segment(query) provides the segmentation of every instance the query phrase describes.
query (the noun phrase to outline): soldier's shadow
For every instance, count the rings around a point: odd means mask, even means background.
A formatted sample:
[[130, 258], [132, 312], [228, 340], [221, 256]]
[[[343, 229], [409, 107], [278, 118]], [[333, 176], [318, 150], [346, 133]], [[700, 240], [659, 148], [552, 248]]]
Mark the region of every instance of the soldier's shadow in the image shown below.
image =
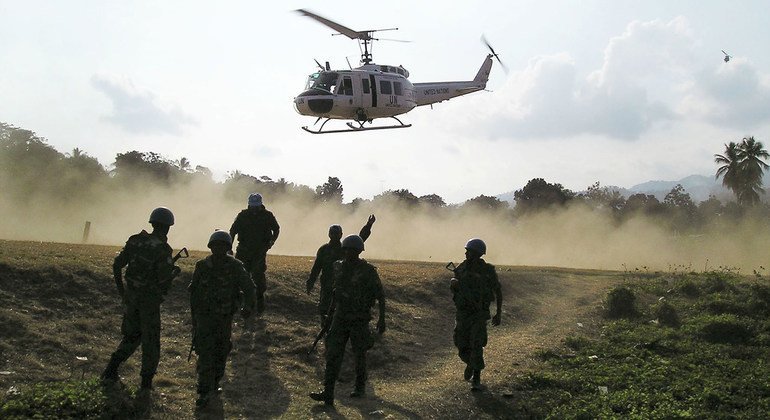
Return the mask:
[[228, 405], [239, 407], [239, 412], [246, 417], [252, 417], [257, 416], [263, 418], [278, 417], [285, 412], [289, 405], [291, 397], [287, 390], [276, 375], [272, 372], [268, 348], [272, 345], [273, 338], [267, 323], [264, 318], [253, 318], [245, 322], [240, 319], [233, 333], [233, 349], [230, 355], [230, 370], [222, 384], [224, 390], [223, 397]]
[[385, 418], [393, 414], [412, 419], [421, 419], [422, 417], [417, 413], [399, 405], [380, 398], [375, 394], [374, 389], [371, 384], [367, 384], [367, 393], [366, 397], [360, 398], [344, 398], [344, 403], [356, 408], [359, 412], [362, 418], [375, 418], [380, 417]]

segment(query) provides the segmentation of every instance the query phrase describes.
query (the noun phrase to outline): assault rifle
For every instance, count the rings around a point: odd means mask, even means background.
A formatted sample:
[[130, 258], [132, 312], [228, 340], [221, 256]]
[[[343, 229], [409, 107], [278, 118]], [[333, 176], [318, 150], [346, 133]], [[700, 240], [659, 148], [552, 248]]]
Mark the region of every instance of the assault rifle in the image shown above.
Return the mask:
[[334, 312], [335, 308], [335, 304], [334, 297], [332, 297], [332, 302], [331, 302], [326, 316], [322, 325], [321, 329], [317, 335], [310, 349], [308, 350], [307, 355], [309, 355], [314, 351], [317, 346], [318, 342], [327, 334], [330, 328], [332, 323], [332, 319]]
[[[179, 259], [187, 258], [189, 257], [189, 253], [186, 247], [184, 247], [172, 258], [172, 263], [176, 263]], [[176, 277], [177, 276], [181, 273], [181, 268], [180, 268], [176, 266], [172, 269], [172, 278]]]

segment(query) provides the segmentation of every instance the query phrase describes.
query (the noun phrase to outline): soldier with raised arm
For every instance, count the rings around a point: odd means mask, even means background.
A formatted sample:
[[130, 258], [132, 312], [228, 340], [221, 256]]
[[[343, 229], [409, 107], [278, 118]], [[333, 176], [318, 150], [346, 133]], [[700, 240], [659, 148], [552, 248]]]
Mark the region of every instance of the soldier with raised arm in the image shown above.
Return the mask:
[[[130, 237], [123, 248], [114, 260], [113, 273], [117, 289], [124, 305], [124, 310], [121, 329], [122, 339], [101, 376], [104, 381], [113, 382], [119, 380], [118, 371], [120, 364], [129, 358], [140, 345], [142, 349], [141, 378], [141, 389], [146, 390], [152, 389], [152, 381], [158, 367], [160, 354], [160, 305], [171, 284], [172, 279], [176, 271], [172, 258], [172, 249], [167, 243], [167, 235], [174, 222], [174, 215], [168, 208], [158, 207], [152, 211], [149, 221], [153, 228], [150, 234], [144, 230]], [[124, 286], [122, 269], [126, 267]]]
[[[340, 260], [344, 257], [340, 240], [342, 237], [342, 226], [335, 224], [329, 227], [328, 235], [330, 240], [319, 248], [316, 255], [316, 258], [306, 283], [306, 293], [310, 294], [320, 273], [320, 293], [318, 306], [320, 319], [322, 325], [328, 312], [332, 298], [333, 280], [333, 272], [334, 262]], [[371, 234], [371, 229], [376, 220], [375, 215], [370, 215], [366, 223], [360, 231], [359, 236], [365, 242]]]

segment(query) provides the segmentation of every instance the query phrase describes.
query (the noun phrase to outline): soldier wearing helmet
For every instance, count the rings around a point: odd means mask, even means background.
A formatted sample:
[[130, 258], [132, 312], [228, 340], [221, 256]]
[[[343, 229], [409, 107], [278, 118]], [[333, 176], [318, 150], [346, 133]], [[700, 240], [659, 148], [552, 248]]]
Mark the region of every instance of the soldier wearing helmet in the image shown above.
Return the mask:
[[[189, 286], [191, 311], [193, 324], [193, 346], [198, 356], [197, 367], [198, 381], [197, 386], [198, 398], [195, 405], [200, 408], [204, 407], [219, 388], [219, 383], [224, 374], [226, 361], [232, 346], [231, 340], [233, 316], [239, 309], [244, 319], [249, 318], [254, 308], [256, 299], [254, 283], [240, 261], [228, 254], [232, 246], [232, 238], [228, 232], [217, 230], [210, 236], [208, 247], [213, 254], [196, 263], [192, 281]], [[239, 305], [243, 295], [243, 306]]]
[[369, 325], [371, 318], [371, 307], [378, 301], [379, 315], [377, 325], [377, 332], [382, 335], [385, 331], [385, 300], [382, 285], [375, 267], [359, 257], [364, 248], [364, 241], [359, 235], [349, 235], [341, 243], [344, 259], [334, 263], [334, 283], [333, 296], [330, 308], [331, 318], [326, 321], [331, 323], [325, 342], [326, 352], [325, 356], [326, 362], [324, 378], [324, 390], [310, 393], [310, 398], [333, 406], [335, 385], [342, 365], [346, 344], [350, 340], [355, 359], [355, 370], [356, 374], [355, 387], [350, 397], [363, 397], [366, 392], [366, 353], [373, 343]]
[[[456, 308], [456, 323], [454, 331], [454, 343], [458, 350], [459, 357], [466, 365], [463, 378], [467, 381], [471, 381], [473, 391], [482, 390], [480, 376], [485, 366], [483, 355], [483, 350], [487, 343], [487, 321], [491, 318], [493, 326], [498, 326], [501, 321], [502, 299], [501, 287], [494, 266], [485, 262], [481, 257], [486, 253], [486, 244], [480, 239], [475, 238], [468, 241], [465, 246], [465, 254], [466, 258], [455, 270], [455, 277], [451, 279], [450, 286]], [[496, 314], [491, 317], [489, 306], [493, 300], [496, 301]]]
[[[330, 226], [328, 232], [329, 242], [321, 246], [317, 251], [316, 258], [306, 283], [306, 293], [310, 294], [320, 273], [320, 293], [318, 307], [322, 325], [328, 312], [332, 297], [333, 279], [333, 270], [334, 262], [343, 259], [343, 254], [341, 245], [342, 229], [340, 225], [335, 224]], [[371, 234], [371, 229], [376, 219], [374, 215], [370, 215], [366, 224], [360, 231], [359, 235], [363, 241], [366, 241]]]
[[280, 228], [273, 213], [265, 209], [262, 195], [258, 193], [251, 193], [248, 198], [248, 207], [240, 212], [236, 217], [229, 232], [233, 240], [238, 239], [235, 257], [241, 261], [252, 277], [257, 289], [257, 296], [256, 311], [259, 316], [265, 310], [264, 295], [266, 288], [266, 254], [276, 241], [279, 235]]
[[[174, 215], [168, 208], [158, 207], [151, 212], [149, 222], [153, 228], [150, 234], [144, 230], [130, 237], [121, 251], [114, 259], [113, 272], [118, 292], [124, 304], [124, 311], [121, 330], [122, 339], [101, 376], [104, 381], [113, 382], [119, 380], [118, 369], [121, 363], [128, 359], [140, 345], [142, 349], [141, 388], [146, 391], [152, 388], [152, 381], [157, 369], [160, 353], [160, 305], [171, 284], [175, 272], [172, 257], [172, 249], [167, 243], [167, 235], [174, 222]], [[124, 286], [122, 269], [126, 267]]]

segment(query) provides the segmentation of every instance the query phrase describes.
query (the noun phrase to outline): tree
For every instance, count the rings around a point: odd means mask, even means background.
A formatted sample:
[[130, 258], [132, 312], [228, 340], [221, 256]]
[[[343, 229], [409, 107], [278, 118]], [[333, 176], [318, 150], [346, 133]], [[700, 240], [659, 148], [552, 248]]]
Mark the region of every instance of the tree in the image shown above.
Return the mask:
[[425, 204], [430, 207], [437, 208], [441, 208], [446, 207], [446, 203], [443, 198], [436, 194], [427, 195], [421, 196], [418, 199], [420, 204]]
[[315, 192], [319, 200], [323, 202], [329, 202], [339, 204], [341, 204], [343, 199], [343, 187], [339, 178], [330, 176], [325, 183], [316, 187]]
[[606, 209], [611, 211], [614, 213], [620, 212], [625, 206], [626, 200], [618, 190], [617, 188], [609, 187], [602, 187], [598, 181], [587, 188], [586, 192], [578, 195], [579, 199], [583, 200], [586, 204], [595, 209]]
[[574, 192], [564, 188], [561, 184], [553, 184], [547, 183], [543, 178], [534, 178], [527, 183], [522, 189], [514, 192], [514, 199], [517, 204], [516, 208], [518, 212], [524, 212], [537, 211], [554, 206], [561, 206], [571, 199], [575, 196]]
[[770, 155], [763, 147], [762, 143], [756, 140], [751, 136], [743, 139], [739, 151], [738, 156], [740, 160], [742, 186], [741, 203], [751, 206], [759, 203], [759, 194], [765, 194], [762, 185], [762, 177], [765, 171], [770, 165], [764, 162]]
[[417, 196], [416, 196], [407, 189], [399, 189], [397, 190], [388, 190], [380, 194], [376, 195], [373, 199], [374, 202], [380, 201], [390, 201], [409, 206], [413, 206], [418, 204], [419, 200]]
[[482, 194], [474, 198], [468, 200], [464, 203], [463, 207], [470, 208], [492, 211], [504, 209], [508, 207], [508, 202], [502, 201], [495, 197], [490, 196], [486, 196]]
[[672, 224], [676, 229], [684, 229], [695, 225], [697, 221], [696, 218], [697, 208], [690, 196], [685, 190], [681, 184], [677, 184], [665, 197], [663, 203], [665, 207], [670, 213]]
[[724, 154], [715, 154], [715, 162], [722, 165], [717, 169], [716, 176], [717, 180], [721, 175], [723, 185], [734, 193], [739, 204], [745, 206], [753, 206], [759, 202], [759, 194], [763, 194], [762, 183], [763, 172], [770, 167], [764, 160], [770, 156], [761, 143], [751, 136], [743, 139], [739, 145], [734, 142], [726, 143]]

